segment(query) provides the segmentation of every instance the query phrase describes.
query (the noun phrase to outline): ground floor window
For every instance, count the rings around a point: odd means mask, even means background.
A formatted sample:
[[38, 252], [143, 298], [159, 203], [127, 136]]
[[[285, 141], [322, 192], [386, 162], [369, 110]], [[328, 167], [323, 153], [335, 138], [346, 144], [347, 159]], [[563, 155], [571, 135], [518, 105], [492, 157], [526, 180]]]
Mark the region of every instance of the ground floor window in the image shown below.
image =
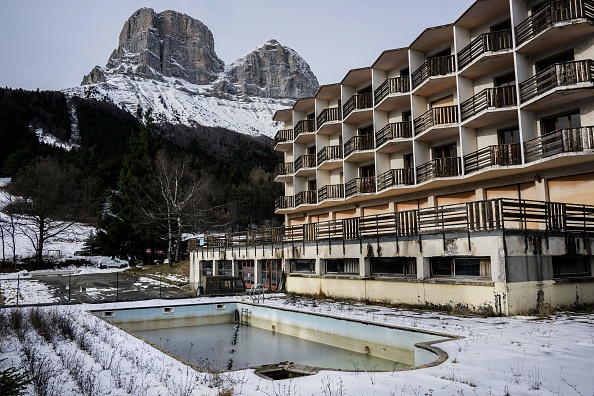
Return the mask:
[[296, 260], [292, 260], [291, 263], [291, 272], [300, 273], [314, 273], [315, 271], [315, 260], [313, 259], [298, 259]]
[[329, 259], [325, 260], [326, 269], [326, 273], [352, 274], [359, 274], [359, 260], [355, 258], [345, 258], [343, 259]]
[[371, 274], [375, 276], [392, 276], [415, 275], [417, 274], [416, 258], [412, 257], [375, 257], [370, 260], [371, 266]]
[[202, 264], [202, 271], [201, 275], [204, 276], [212, 276], [213, 274], [213, 262], [211, 261], [203, 261]]
[[280, 281], [282, 274], [282, 260], [266, 260], [262, 262], [262, 271], [263, 285], [265, 289], [272, 291], [276, 291]]
[[431, 275], [433, 277], [451, 277], [455, 276], [466, 277], [491, 277], [491, 267], [489, 258], [465, 257], [430, 257]]
[[238, 270], [238, 274], [244, 281], [246, 285], [246, 288], [250, 288], [255, 283], [255, 277], [254, 266], [255, 268], [254, 260], [238, 260], [237, 262]]
[[217, 264], [217, 275], [232, 276], [232, 261], [228, 260], [224, 260], [222, 261], [218, 261]]
[[553, 275], [555, 278], [584, 276], [591, 276], [590, 261], [588, 256], [552, 256], [553, 270]]

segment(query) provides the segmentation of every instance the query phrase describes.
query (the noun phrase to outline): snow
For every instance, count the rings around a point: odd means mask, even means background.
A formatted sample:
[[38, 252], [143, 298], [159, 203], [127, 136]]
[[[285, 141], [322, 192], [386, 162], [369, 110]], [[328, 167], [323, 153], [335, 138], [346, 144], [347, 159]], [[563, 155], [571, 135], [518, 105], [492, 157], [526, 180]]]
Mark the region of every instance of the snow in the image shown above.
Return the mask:
[[35, 133], [37, 137], [39, 142], [49, 145], [61, 148], [69, 152], [73, 147], [77, 146], [72, 144], [62, 142], [52, 135], [44, 132], [42, 128], [35, 129]]

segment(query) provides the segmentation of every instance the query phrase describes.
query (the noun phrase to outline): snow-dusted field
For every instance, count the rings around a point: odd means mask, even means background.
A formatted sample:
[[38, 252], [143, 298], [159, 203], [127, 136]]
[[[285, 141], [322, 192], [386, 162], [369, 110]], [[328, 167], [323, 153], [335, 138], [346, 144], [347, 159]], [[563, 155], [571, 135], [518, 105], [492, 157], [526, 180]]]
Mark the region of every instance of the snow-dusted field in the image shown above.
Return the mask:
[[[345, 372], [323, 371], [313, 376], [275, 381], [261, 379], [249, 369], [226, 373], [201, 373], [86, 312], [91, 306], [61, 306], [42, 309], [50, 313], [48, 317], [68, 318], [74, 333], [71, 337], [46, 334], [32, 326], [22, 326], [28, 329], [21, 337], [13, 331], [7, 331], [11, 311], [3, 310], [0, 351], [11, 363], [30, 365], [31, 356], [43, 359], [43, 367], [50, 367], [51, 374], [46, 382], [49, 394], [72, 395], [218, 395], [232, 388], [235, 395], [325, 395], [594, 395], [594, 314], [560, 314], [550, 319], [524, 317], [506, 318], [466, 318], [427, 312], [414, 312], [383, 307], [301, 299], [287, 299], [277, 295], [265, 300], [265, 305], [306, 311], [459, 335], [463, 338], [438, 344], [450, 356], [445, 363], [431, 368], [389, 372]], [[111, 309], [129, 307], [231, 301], [230, 297], [186, 300], [93, 305], [91, 309]], [[20, 309], [25, 317], [31, 309]], [[29, 394], [36, 394], [31, 384]], [[181, 356], [192, 352], [180, 351]]]

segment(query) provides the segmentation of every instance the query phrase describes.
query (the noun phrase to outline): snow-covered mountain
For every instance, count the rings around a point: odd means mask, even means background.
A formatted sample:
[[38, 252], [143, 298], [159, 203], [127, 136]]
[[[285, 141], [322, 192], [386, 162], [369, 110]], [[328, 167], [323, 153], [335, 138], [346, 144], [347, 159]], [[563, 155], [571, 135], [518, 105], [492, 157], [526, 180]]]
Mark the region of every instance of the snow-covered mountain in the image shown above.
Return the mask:
[[297, 98], [313, 96], [319, 87], [318, 81], [306, 61], [293, 50], [283, 46], [275, 40], [270, 40], [227, 66], [218, 57], [214, 49], [214, 39], [209, 29], [199, 21], [188, 16], [174, 11], [165, 11], [158, 14], [147, 7], [135, 12], [125, 23], [120, 35], [118, 48], [114, 50], [105, 67], [96, 66], [88, 75], [84, 76], [81, 86], [64, 90], [67, 95], [108, 101], [136, 115], [139, 109], [146, 111], [151, 108], [154, 120], [164, 122], [221, 127], [251, 135], [274, 136], [279, 127], [272, 119], [274, 111], [291, 106]]

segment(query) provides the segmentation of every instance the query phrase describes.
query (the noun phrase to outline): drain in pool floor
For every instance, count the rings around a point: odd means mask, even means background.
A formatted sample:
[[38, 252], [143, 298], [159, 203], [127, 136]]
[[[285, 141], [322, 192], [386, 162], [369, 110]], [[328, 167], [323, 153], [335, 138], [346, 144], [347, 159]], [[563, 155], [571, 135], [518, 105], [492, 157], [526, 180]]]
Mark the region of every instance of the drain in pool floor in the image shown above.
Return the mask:
[[314, 367], [303, 365], [295, 364], [291, 362], [282, 362], [277, 364], [265, 365], [255, 368], [255, 373], [264, 378], [272, 380], [278, 380], [294, 378], [318, 374], [319, 369]]

